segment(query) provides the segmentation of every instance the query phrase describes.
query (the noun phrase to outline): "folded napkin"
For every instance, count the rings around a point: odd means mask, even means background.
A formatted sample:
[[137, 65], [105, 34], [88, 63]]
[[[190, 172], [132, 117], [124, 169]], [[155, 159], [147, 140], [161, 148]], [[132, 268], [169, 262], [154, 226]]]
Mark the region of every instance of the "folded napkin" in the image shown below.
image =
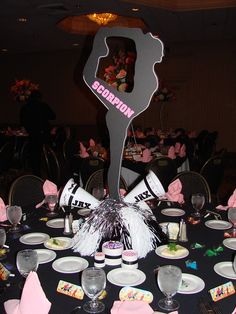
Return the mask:
[[0, 221], [2, 222], [7, 220], [6, 210], [6, 206], [3, 200], [2, 199], [1, 197], [0, 200]]
[[[57, 185], [52, 182], [48, 180], [45, 180], [44, 184], [43, 185], [43, 191], [45, 196], [50, 195], [56, 195], [58, 194]], [[35, 206], [37, 208], [41, 207], [44, 203], [45, 200], [42, 200], [40, 203]]]
[[8, 300], [4, 304], [5, 310], [7, 314], [48, 314], [51, 306], [51, 304], [47, 298], [41, 286], [38, 276], [36, 272], [30, 272], [26, 279], [21, 296], [21, 300], [15, 299]]
[[153, 310], [148, 303], [147, 303], [143, 301], [114, 301], [113, 306], [110, 313], [113, 314], [128, 314], [132, 313], [139, 314], [153, 314]]
[[142, 155], [142, 162], [148, 163], [149, 162], [152, 160], [151, 151], [151, 150], [147, 148], [143, 150]]
[[166, 196], [168, 200], [175, 202], [182, 203], [184, 203], [184, 198], [182, 193], [181, 195], [182, 186], [181, 181], [178, 179], [177, 179], [171, 183], [168, 187], [168, 190], [166, 194], [164, 195]]
[[220, 205], [219, 204], [216, 208], [220, 210], [228, 210], [228, 208], [232, 207], [236, 207], [236, 188], [233, 193], [228, 200], [227, 206]]
[[236, 306], [235, 308], [232, 313], [232, 314], [236, 314]]
[[95, 141], [91, 138], [89, 141], [89, 145], [90, 147], [94, 147], [96, 145]]
[[80, 156], [81, 158], [85, 158], [89, 157], [89, 155], [85, 147], [81, 141], [80, 143]]
[[179, 153], [179, 157], [185, 157], [186, 155], [186, 146], [187, 145], [183, 144], [180, 149]]
[[179, 154], [181, 146], [182, 145], [178, 142], [176, 142], [175, 147], [175, 153], [178, 154]]
[[175, 147], [174, 146], [170, 146], [169, 150], [168, 151], [168, 157], [172, 159], [175, 159], [176, 157], [175, 151]]

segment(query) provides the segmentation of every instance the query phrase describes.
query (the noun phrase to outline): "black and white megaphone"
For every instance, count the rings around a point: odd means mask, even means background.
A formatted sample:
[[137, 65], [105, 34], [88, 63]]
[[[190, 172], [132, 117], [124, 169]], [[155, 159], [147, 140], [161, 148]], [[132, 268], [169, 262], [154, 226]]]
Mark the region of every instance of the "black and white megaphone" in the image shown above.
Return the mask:
[[124, 198], [124, 201], [128, 203], [138, 203], [142, 201], [145, 201], [153, 199], [157, 197], [157, 198], [164, 195], [165, 193], [163, 186], [158, 178], [154, 173], [154, 172], [150, 170], [147, 176], [139, 183], [135, 186], [133, 190], [128, 193]]
[[71, 178], [66, 184], [62, 192], [59, 200], [59, 204], [61, 207], [66, 206], [82, 208], [93, 209], [97, 207], [100, 203], [100, 201], [98, 200], [89, 193], [82, 188]]

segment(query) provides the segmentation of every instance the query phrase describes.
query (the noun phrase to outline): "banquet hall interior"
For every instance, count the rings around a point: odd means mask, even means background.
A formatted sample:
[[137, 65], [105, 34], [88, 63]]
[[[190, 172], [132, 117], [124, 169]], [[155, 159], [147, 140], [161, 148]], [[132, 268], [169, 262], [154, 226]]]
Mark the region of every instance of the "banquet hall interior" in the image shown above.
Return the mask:
[[[83, 271], [95, 263], [106, 272], [106, 287], [101, 290], [107, 314], [132, 313], [116, 309], [114, 300], [121, 299], [121, 287], [135, 286], [152, 297], [151, 310], [135, 313], [163, 313], [158, 301], [163, 297], [158, 279], [160, 269], [167, 263], [181, 268], [183, 276], [175, 297], [180, 304], [179, 312], [165, 311], [182, 314], [236, 314], [235, 297], [229, 294], [218, 302], [213, 302], [209, 290], [229, 282], [235, 286], [236, 270], [233, 265], [236, 261], [236, 219], [230, 218], [229, 209], [236, 209], [236, 0], [35, 0], [0, 0], [0, 231], [5, 230], [5, 242], [0, 244], [0, 276], [3, 268], [7, 268], [7, 279], [0, 280], [0, 312], [11, 314], [19, 307], [28, 305], [28, 314], [40, 309], [39, 314], [71, 314], [84, 313], [88, 295], [75, 297], [65, 290], [68, 284], [82, 285]], [[150, 96], [146, 109], [133, 119], [127, 128], [122, 151], [115, 151], [123, 125], [109, 120], [108, 109], [88, 83], [85, 69], [98, 34], [116, 30], [139, 31], [159, 45], [162, 57], [157, 56], [145, 46], [141, 48], [157, 62], [150, 69], [151, 76], [137, 77], [136, 61], [140, 59], [140, 46], [130, 37], [111, 35], [102, 43], [108, 52], [97, 59], [94, 89], [99, 85], [106, 89], [101, 93], [103, 98], [132, 95], [137, 83], [147, 89], [152, 85], [150, 77], [157, 81], [158, 88]], [[36, 250], [40, 261], [24, 279], [15, 257], [26, 248]], [[132, 113], [132, 104], [124, 101], [115, 107], [122, 118]], [[10, 212], [11, 208], [21, 211], [20, 221], [12, 223]], [[115, 160], [119, 162], [120, 177], [112, 174], [109, 167]], [[23, 293], [30, 281], [40, 290], [29, 289], [30, 298]], [[199, 195], [203, 201], [199, 210], [193, 199]], [[110, 241], [125, 248], [116, 247], [108, 254]], [[123, 254], [127, 249], [132, 253], [125, 262]], [[177, 224], [179, 229], [174, 239], [171, 231]], [[185, 277], [198, 287], [185, 285]], [[138, 277], [138, 282], [132, 281], [132, 270]], [[141, 60], [141, 66], [145, 67], [149, 60]], [[132, 254], [138, 255], [135, 261], [129, 259]], [[111, 129], [117, 137], [110, 140]], [[160, 250], [164, 245], [167, 251], [167, 256]], [[59, 262], [69, 263], [68, 269]], [[62, 279], [65, 287], [59, 287]], [[19, 304], [12, 299], [22, 300]], [[111, 276], [117, 271], [118, 277]], [[104, 256], [104, 260], [95, 259]]]

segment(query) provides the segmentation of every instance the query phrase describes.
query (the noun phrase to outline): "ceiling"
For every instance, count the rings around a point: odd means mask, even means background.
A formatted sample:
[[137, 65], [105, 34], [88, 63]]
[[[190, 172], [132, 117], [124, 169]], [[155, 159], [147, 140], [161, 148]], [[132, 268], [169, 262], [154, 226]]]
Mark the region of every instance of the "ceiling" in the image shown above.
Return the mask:
[[[84, 25], [82, 34], [66, 32], [58, 27], [57, 23], [68, 16], [78, 16], [93, 12], [109, 11], [124, 16], [141, 19], [147, 26], [147, 30], [160, 37], [164, 44], [170, 45], [175, 42], [198, 41], [236, 40], [236, 0], [119, 0], [80, 0], [0, 0], [0, 55], [5, 54], [76, 49], [83, 47], [86, 37], [86, 25]], [[26, 18], [27, 22], [20, 22], [18, 18]], [[138, 11], [132, 11], [132, 8], [138, 8]]]

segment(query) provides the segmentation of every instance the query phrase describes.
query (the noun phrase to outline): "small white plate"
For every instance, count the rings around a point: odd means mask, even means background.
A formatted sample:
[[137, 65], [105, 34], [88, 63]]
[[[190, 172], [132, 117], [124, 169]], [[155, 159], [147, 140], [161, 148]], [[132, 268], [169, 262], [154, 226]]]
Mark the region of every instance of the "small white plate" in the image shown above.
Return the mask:
[[47, 221], [46, 225], [49, 227], [54, 228], [64, 228], [64, 219], [62, 218], [58, 218], [56, 219], [52, 219], [48, 221]]
[[230, 222], [222, 220], [217, 220], [218, 219], [214, 220], [209, 220], [205, 222], [205, 225], [209, 228], [217, 230], [226, 230], [232, 227], [232, 224]]
[[183, 273], [182, 274], [182, 283], [178, 291], [178, 293], [183, 294], [193, 294], [197, 293], [201, 291], [205, 288], [205, 282], [199, 277], [191, 274]]
[[53, 262], [52, 267], [55, 271], [62, 273], [69, 273], [67, 274], [77, 273], [82, 271], [87, 268], [89, 264], [87, 260], [83, 258], [74, 256], [66, 256], [68, 257], [63, 257], [58, 259]]
[[79, 209], [77, 212], [80, 216], [85, 217], [89, 216], [92, 210], [87, 208], [82, 208], [84, 209]]
[[146, 280], [146, 276], [142, 271], [138, 269], [134, 269], [130, 270], [122, 268], [118, 268], [111, 270], [107, 275], [107, 280], [111, 283], [118, 286], [135, 286], [139, 285], [145, 281]]
[[31, 245], [36, 245], [44, 243], [44, 242], [50, 238], [51, 237], [47, 234], [38, 232], [33, 232], [35, 233], [29, 233], [24, 235], [20, 237], [19, 241], [24, 244]]
[[47, 263], [50, 262], [56, 258], [56, 254], [53, 250], [43, 249], [36, 249], [35, 251], [37, 252], [38, 256], [38, 263], [41, 264]]
[[162, 210], [161, 209], [161, 213], [166, 216], [175, 217], [179, 217], [184, 215], [185, 213], [185, 211], [181, 209], [177, 208], [166, 208]]
[[223, 241], [223, 245], [228, 248], [234, 250], [236, 250], [236, 238], [227, 238]]
[[57, 247], [53, 245], [50, 244], [52, 243], [48, 243], [48, 240], [44, 242], [44, 246], [49, 249], [56, 250], [64, 250], [68, 249], [72, 247], [72, 239], [67, 237], [56, 237], [52, 238], [60, 241], [63, 241], [63, 247]]
[[233, 279], [236, 280], [236, 273], [234, 271], [232, 262], [229, 262], [225, 261], [227, 262], [222, 262], [215, 264], [214, 269], [214, 270], [217, 274], [221, 276], [229, 279]]
[[185, 248], [177, 244], [176, 247], [180, 249], [176, 251], [171, 251], [168, 249], [168, 245], [163, 245], [156, 248], [155, 252], [158, 256], [169, 259], [181, 259], [187, 257], [189, 255], [189, 251]]

